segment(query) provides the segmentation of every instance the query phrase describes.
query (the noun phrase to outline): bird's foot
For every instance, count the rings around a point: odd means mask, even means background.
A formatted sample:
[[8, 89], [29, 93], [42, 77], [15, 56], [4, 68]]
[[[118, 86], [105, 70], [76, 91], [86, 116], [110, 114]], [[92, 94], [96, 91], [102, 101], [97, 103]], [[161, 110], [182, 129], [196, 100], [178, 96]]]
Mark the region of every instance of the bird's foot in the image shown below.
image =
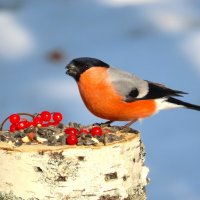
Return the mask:
[[137, 119], [133, 120], [123, 126], [122, 127], [121, 131], [122, 130], [126, 132], [134, 133], [138, 134], [140, 132], [138, 131], [129, 127], [138, 120], [135, 120]]
[[108, 121], [107, 121], [103, 123], [94, 123], [93, 126], [99, 126], [106, 127], [110, 127], [111, 123], [115, 122], [110, 120]]

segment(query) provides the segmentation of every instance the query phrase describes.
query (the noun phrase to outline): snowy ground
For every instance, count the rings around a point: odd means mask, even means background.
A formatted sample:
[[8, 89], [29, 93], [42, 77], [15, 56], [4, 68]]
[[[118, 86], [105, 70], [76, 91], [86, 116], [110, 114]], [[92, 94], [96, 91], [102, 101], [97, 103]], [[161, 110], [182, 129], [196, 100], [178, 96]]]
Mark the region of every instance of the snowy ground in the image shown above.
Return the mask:
[[[65, 66], [74, 57], [87, 56], [99, 58], [112, 65], [134, 73], [146, 79], [163, 83], [172, 88], [181, 90], [191, 93], [183, 99], [200, 105], [200, 11], [200, 3], [196, 0], [117, 0], [42, 0], [38, 1], [30, 0], [0, 0], [0, 89], [1, 93], [0, 104], [0, 121], [12, 113], [23, 111], [33, 113], [47, 109], [53, 111], [61, 111], [64, 115], [64, 121], [77, 121], [84, 124], [89, 124], [102, 121], [89, 113], [83, 105], [74, 81], [65, 75]], [[200, 200], [200, 194], [200, 161], [199, 157], [200, 147], [200, 113], [188, 110], [176, 110], [164, 111], [134, 126], [142, 132], [142, 138], [146, 145], [147, 157], [147, 164], [150, 168], [151, 183], [148, 187], [148, 199], [153, 200]], [[57, 60], [50, 59], [50, 55], [55, 51], [61, 53], [61, 58]]]

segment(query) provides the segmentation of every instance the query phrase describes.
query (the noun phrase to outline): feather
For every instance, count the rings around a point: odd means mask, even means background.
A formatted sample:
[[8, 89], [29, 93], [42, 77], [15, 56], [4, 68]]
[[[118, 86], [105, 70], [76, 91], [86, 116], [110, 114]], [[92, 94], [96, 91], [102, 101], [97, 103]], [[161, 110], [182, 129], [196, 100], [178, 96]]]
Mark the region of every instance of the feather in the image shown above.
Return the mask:
[[186, 93], [178, 90], [174, 90], [167, 87], [161, 84], [152, 82], [145, 80], [142, 79], [138, 77], [133, 74], [126, 72], [113, 68], [110, 67], [108, 70], [111, 83], [117, 91], [123, 98], [125, 102], [132, 102], [136, 100], [161, 99], [159, 98], [161, 98], [173, 96], [181, 96], [184, 94], [188, 94]]

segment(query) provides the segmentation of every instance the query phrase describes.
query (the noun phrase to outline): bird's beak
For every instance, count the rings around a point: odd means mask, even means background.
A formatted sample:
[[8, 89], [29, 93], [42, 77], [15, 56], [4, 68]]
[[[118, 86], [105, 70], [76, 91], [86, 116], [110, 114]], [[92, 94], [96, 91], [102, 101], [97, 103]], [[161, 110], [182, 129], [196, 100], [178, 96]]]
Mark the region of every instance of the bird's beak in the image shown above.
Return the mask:
[[77, 68], [73, 65], [67, 65], [66, 68], [67, 69], [66, 74], [71, 75], [69, 76], [75, 77], [78, 73]]

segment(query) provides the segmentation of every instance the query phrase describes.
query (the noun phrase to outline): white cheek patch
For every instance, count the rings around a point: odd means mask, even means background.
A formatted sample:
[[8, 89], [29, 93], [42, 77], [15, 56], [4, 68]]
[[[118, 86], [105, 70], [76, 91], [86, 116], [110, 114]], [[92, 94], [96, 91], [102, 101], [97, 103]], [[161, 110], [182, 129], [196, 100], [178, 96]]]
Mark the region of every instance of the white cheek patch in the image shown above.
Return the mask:
[[145, 97], [148, 93], [149, 92], [148, 87], [148, 83], [144, 81], [142, 81], [141, 84], [138, 82], [137, 88], [139, 92], [139, 96], [138, 94], [137, 98], [141, 98]]

